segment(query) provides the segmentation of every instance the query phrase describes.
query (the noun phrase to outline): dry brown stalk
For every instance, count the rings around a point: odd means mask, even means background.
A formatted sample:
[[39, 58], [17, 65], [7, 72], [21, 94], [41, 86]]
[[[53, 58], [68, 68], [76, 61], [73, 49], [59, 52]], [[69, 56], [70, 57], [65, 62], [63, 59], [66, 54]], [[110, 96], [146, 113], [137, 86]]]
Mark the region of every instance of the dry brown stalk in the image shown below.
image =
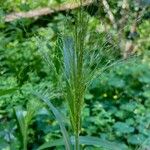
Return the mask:
[[[81, 6], [80, 5], [80, 4], [76, 2], [77, 3], [73, 2], [72, 3], [62, 4], [56, 7], [50, 7], [40, 8], [28, 11], [29, 12], [16, 12], [9, 14], [4, 17], [4, 21], [6, 22], [10, 22], [21, 18], [34, 18], [39, 17], [44, 15], [48, 15], [52, 14], [56, 12], [70, 10], [75, 9]], [[82, 5], [85, 6], [92, 4], [93, 1], [91, 0], [87, 0], [83, 2]]]

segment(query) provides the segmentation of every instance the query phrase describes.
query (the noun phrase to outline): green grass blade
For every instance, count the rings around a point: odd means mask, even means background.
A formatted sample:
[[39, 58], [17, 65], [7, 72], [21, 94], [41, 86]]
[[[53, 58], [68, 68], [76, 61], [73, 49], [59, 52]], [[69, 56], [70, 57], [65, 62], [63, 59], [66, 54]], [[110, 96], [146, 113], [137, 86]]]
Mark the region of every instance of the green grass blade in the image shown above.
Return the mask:
[[[104, 150], [127, 150], [127, 146], [123, 144], [119, 144], [114, 142], [110, 142], [106, 140], [101, 139], [96, 137], [86, 136], [80, 136], [79, 139], [79, 143], [82, 145], [94, 146], [104, 148]], [[49, 142], [45, 143], [38, 148], [37, 150], [42, 150], [47, 148], [51, 148], [51, 147], [64, 145], [63, 139], [59, 139], [52, 142]], [[74, 146], [75, 142], [75, 138], [73, 137], [71, 137], [71, 142]]]
[[8, 89], [0, 89], [0, 96], [2, 96], [13, 93], [14, 92], [18, 89], [16, 88], [12, 88]]
[[57, 140], [50, 142], [45, 143], [38, 148], [37, 150], [41, 150], [53, 147], [60, 146], [64, 145], [64, 140], [62, 139], [57, 139]]
[[[105, 140], [95, 137], [89, 136], [80, 136], [79, 139], [80, 144], [95, 146], [101, 147], [107, 150], [127, 150], [127, 149], [126, 145], [122, 144], [119, 144], [115, 142], [112, 142]], [[74, 142], [74, 137], [72, 137], [72, 141]]]
[[64, 124], [63, 121], [61, 114], [54, 106], [47, 97], [41, 95], [36, 93], [37, 94], [33, 94], [35, 95], [40, 99], [45, 102], [50, 109], [53, 113], [55, 117], [59, 124], [63, 137], [65, 144], [66, 150], [71, 150], [72, 148], [71, 142], [69, 136], [67, 132]]
[[24, 135], [25, 129], [25, 117], [24, 117], [22, 109], [19, 107], [15, 107], [17, 108], [13, 108], [15, 109], [15, 113], [17, 120], [18, 123], [21, 131], [21, 134]]
[[33, 101], [29, 101], [31, 102], [28, 102], [27, 109], [25, 112], [22, 108], [23, 107], [19, 107], [19, 106], [14, 108], [15, 113], [18, 125], [19, 126], [22, 138], [22, 144], [23, 150], [27, 150], [28, 138], [28, 129], [30, 124], [38, 109], [40, 105], [39, 103], [34, 103]]
[[16, 107], [15, 109], [14, 107], [16, 117], [20, 130], [22, 136], [22, 140], [23, 150], [27, 150], [27, 125], [25, 117], [23, 113], [24, 113], [24, 112], [21, 107]]

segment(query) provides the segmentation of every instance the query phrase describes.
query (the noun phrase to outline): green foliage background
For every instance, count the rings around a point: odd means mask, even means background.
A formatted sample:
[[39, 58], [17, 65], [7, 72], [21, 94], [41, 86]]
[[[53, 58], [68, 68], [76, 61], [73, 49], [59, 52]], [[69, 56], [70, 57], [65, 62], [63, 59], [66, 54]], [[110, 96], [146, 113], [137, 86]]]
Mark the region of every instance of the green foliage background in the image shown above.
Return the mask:
[[[33, 91], [47, 90], [56, 95], [52, 100], [53, 104], [66, 116], [68, 112], [61, 93], [57, 87], [56, 79], [54, 75], [48, 67], [38, 50], [39, 42], [44, 50], [55, 53], [57, 50], [57, 40], [61, 32], [69, 32], [69, 30], [66, 26], [66, 15], [62, 13], [59, 13], [52, 16], [46, 16], [39, 19], [22, 19], [8, 23], [4, 23], [1, 19], [0, 28], [0, 110], [0, 149], [5, 150], [15, 150], [20, 149], [21, 145], [19, 130], [14, 111], [15, 107], [20, 106], [25, 113], [34, 103], [40, 103], [30, 92]], [[83, 120], [82, 135], [92, 135], [100, 138], [125, 144], [129, 149], [133, 150], [146, 143], [150, 138], [150, 47], [149, 36], [150, 30], [149, 9], [148, 9], [138, 28], [139, 39], [138, 46], [137, 57], [133, 59], [130, 59], [122, 63], [118, 63], [105, 72], [99, 77], [93, 81], [85, 96], [85, 104], [82, 116]], [[41, 102], [40, 105], [29, 125], [29, 130], [28, 149], [35, 149], [43, 143], [59, 138], [61, 136], [58, 124], [53, 115], [47, 111]], [[56, 5], [62, 3], [62, 1], [56, 1], [56, 2], [44, 0], [45, 1], [29, 1], [26, 3], [20, 3], [20, 1], [10, 1], [8, 0], [0, 3], [1, 10], [0, 11], [2, 18], [5, 13], [16, 11], [27, 11], [34, 8], [46, 6], [51, 4]], [[98, 34], [89, 35], [90, 42], [88, 43], [87, 48], [93, 46], [94, 42], [100, 44], [108, 40], [102, 27], [97, 17], [91, 16], [90, 17], [88, 29], [93, 31], [98, 30], [101, 36], [96, 35]], [[118, 48], [115, 48], [108, 44], [110, 51], [106, 54], [109, 60], [109, 56], [113, 57], [111, 51], [114, 50], [118, 55]], [[116, 12], [119, 8], [114, 0], [111, 4]], [[100, 148], [84, 146], [84, 149], [91, 150], [101, 149]], [[69, 14], [69, 20], [72, 17], [75, 12]], [[55, 61], [55, 57], [52, 54], [51, 58]], [[68, 126], [68, 118], [65, 120]], [[56, 149], [63, 149], [61, 146]], [[109, 30], [113, 33], [113, 29]], [[56, 65], [60, 66], [56, 61]], [[118, 56], [114, 58], [117, 60]], [[7, 94], [6, 89], [9, 90]]]

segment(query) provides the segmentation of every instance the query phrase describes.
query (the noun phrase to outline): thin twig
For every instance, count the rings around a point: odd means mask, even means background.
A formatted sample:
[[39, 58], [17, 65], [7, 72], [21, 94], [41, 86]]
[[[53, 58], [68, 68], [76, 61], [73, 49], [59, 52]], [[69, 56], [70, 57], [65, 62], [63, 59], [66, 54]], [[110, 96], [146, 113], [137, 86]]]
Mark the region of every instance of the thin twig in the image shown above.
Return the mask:
[[117, 27], [117, 25], [115, 19], [115, 18], [111, 10], [107, 1], [108, 0], [102, 0], [103, 5], [105, 10], [107, 13], [110, 20], [113, 25], [113, 26], [116, 30]]

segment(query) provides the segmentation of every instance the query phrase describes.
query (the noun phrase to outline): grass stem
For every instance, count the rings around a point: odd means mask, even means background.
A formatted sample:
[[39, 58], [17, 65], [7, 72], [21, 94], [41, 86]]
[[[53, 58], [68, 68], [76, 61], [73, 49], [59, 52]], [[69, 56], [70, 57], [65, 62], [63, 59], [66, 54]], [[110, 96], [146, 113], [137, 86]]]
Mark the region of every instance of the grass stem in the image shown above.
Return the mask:
[[74, 150], [80, 150], [79, 138], [79, 134], [77, 132], [75, 135], [75, 145]]

